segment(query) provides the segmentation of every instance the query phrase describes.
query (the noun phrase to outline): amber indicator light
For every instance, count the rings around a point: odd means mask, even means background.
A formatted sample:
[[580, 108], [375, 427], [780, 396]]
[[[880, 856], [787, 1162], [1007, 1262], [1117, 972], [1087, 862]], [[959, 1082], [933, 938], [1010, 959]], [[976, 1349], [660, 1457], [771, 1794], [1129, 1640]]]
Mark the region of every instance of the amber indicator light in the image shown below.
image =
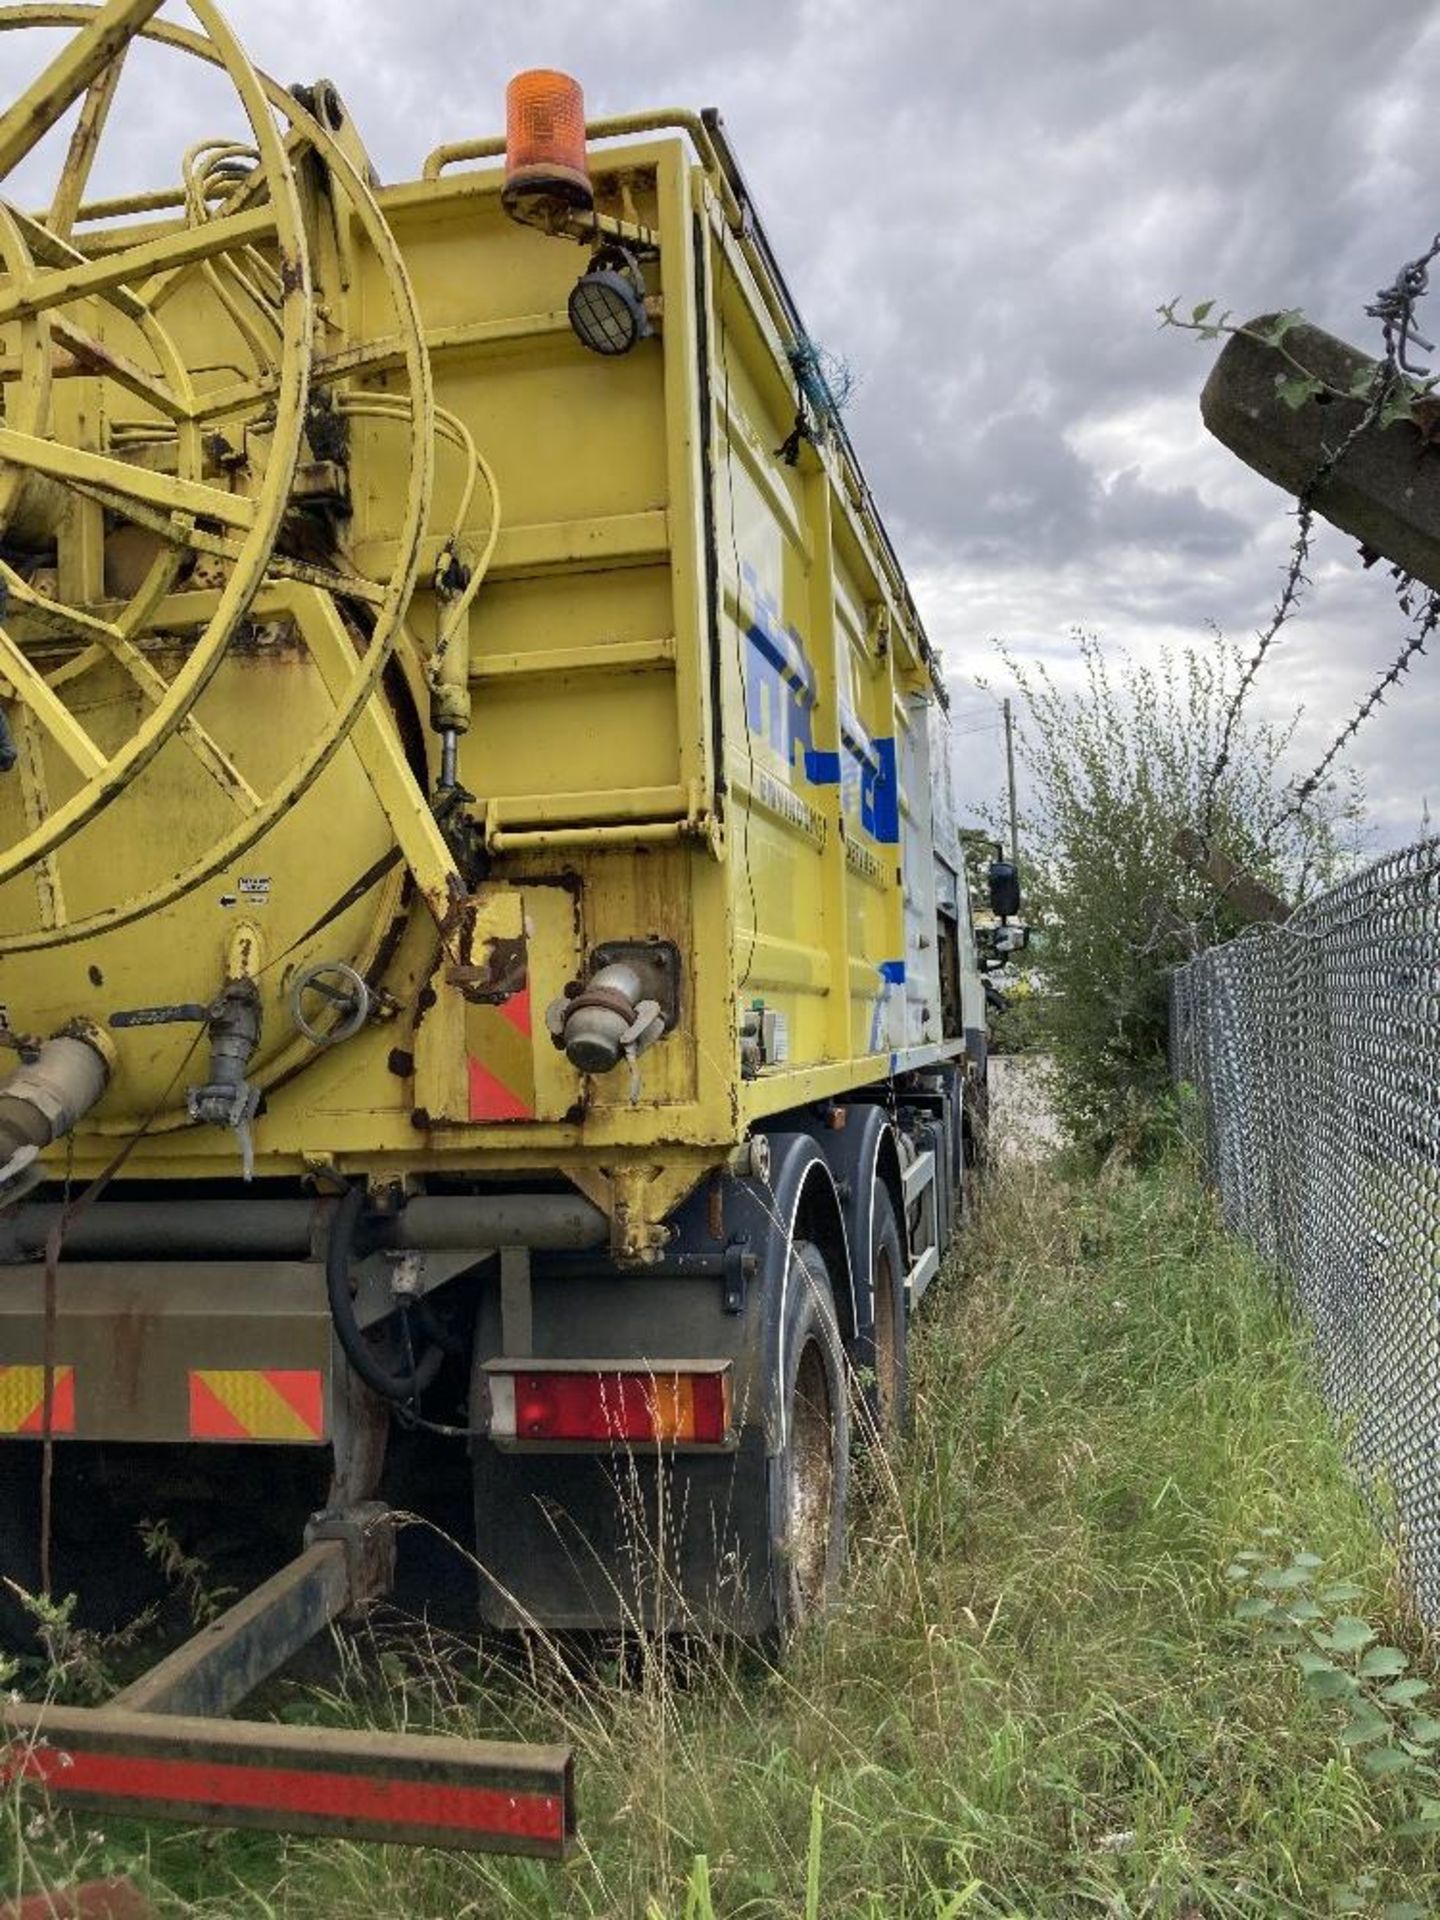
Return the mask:
[[518, 74], [508, 83], [506, 95], [506, 194], [544, 192], [555, 193], [579, 205], [590, 205], [592, 194], [587, 165], [583, 90], [575, 78], [552, 69], [533, 69]]

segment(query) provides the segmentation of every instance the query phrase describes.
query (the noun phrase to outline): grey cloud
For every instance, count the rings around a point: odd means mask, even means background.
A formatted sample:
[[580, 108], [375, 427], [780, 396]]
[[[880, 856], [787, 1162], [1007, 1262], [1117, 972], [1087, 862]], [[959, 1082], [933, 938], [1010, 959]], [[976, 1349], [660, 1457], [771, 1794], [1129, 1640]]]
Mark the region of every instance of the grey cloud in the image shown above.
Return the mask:
[[968, 560], [1047, 567], [1128, 547], [1165, 546], [1184, 555], [1236, 553], [1250, 537], [1244, 523], [1223, 509], [1207, 506], [1193, 487], [1165, 490], [1147, 484], [1138, 467], [1128, 467], [1106, 482], [1068, 444], [1056, 419], [1014, 412], [994, 419], [977, 435], [957, 442], [936, 429], [912, 443], [913, 464], [897, 493], [918, 551], [929, 556], [941, 550]]
[[[634, 0], [622, 10], [569, 0], [480, 9], [467, 0], [247, 0], [234, 19], [258, 61], [286, 81], [327, 73], [340, 85], [384, 178], [409, 177], [435, 142], [500, 129], [505, 76], [522, 65], [559, 64], [581, 75], [594, 113], [669, 102], [721, 107], [810, 327], [861, 376], [849, 420], [877, 499], [916, 578], [931, 629], [959, 671], [984, 664], [987, 631], [1062, 659], [1077, 620], [1142, 650], [1161, 636], [1202, 636], [1207, 618], [1245, 636], [1266, 620], [1289, 535], [1282, 497], [1241, 485], [1226, 459], [1194, 449], [1194, 406], [1209, 357], [1154, 321], [1160, 300], [1214, 296], [1241, 315], [1297, 304], [1334, 331], [1365, 340], [1364, 303], [1437, 226], [1427, 121], [1440, 78], [1440, 20], [1429, 0], [1267, 0], [1157, 6], [1154, 0], [1012, 0], [1005, 7], [919, 0]], [[1291, 669], [1257, 683], [1256, 699], [1281, 704], [1302, 687], [1317, 736], [1337, 719], [1398, 630], [1382, 587], [1336, 542], [1306, 620], [1286, 643]], [[1417, 816], [1427, 737], [1440, 719], [1440, 669], [1431, 665], [1362, 739], [1362, 757], [1385, 830]], [[118, 114], [106, 143], [107, 187], [171, 178], [198, 89], [175, 86], [173, 61], [146, 87], [144, 111]], [[1192, 440], [1166, 425], [1086, 436], [1178, 395]], [[0, 86], [18, 70], [14, 36], [0, 36]]]

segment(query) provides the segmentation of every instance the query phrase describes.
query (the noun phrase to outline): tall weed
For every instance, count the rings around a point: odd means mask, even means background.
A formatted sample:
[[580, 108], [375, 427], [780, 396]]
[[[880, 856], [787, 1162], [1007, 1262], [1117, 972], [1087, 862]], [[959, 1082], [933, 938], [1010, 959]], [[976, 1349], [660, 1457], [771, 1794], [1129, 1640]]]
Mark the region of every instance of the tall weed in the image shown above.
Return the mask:
[[1398, 1595], [1395, 1566], [1372, 1526], [1270, 1278], [1225, 1235], [1188, 1169], [1173, 1162], [1140, 1175], [1113, 1162], [1098, 1180], [1014, 1161], [996, 1173], [977, 1226], [928, 1297], [913, 1340], [914, 1436], [895, 1454], [871, 1448], [853, 1494], [851, 1581], [843, 1603], [775, 1673], [736, 1649], [580, 1646], [543, 1636], [476, 1649], [382, 1623], [351, 1647], [334, 1695], [304, 1710], [404, 1727], [571, 1741], [576, 1749], [582, 1841], [567, 1866], [336, 1843], [150, 1835], [151, 1872], [173, 1911], [218, 1920], [364, 1915], [369, 1920], [571, 1915], [655, 1920], [1067, 1916], [1314, 1916], [1342, 1886], [1426, 1904], [1437, 1890], [1432, 1839], [1390, 1818], [1389, 1790], [1338, 1737], [1333, 1712], [1304, 1689], [1284, 1650], [1256, 1645], [1226, 1574], [1269, 1528], [1301, 1541], [1358, 1594], [1353, 1609], [1426, 1661]]

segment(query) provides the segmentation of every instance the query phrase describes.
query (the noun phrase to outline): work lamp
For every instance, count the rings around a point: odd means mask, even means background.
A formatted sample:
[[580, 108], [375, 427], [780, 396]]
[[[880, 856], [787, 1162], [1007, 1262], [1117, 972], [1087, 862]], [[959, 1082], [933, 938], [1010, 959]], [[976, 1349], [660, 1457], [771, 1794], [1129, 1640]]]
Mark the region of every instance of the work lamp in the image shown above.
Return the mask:
[[646, 309], [644, 278], [634, 257], [623, 247], [612, 244], [599, 248], [572, 290], [568, 302], [569, 319], [576, 336], [589, 350], [608, 357], [623, 355], [651, 331]]

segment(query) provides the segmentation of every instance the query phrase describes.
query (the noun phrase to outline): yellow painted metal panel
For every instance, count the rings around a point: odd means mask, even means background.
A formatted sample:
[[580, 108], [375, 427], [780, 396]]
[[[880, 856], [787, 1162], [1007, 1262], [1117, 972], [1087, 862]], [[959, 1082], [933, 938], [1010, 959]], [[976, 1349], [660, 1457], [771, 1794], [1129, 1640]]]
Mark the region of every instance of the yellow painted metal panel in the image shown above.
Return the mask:
[[[660, 256], [645, 263], [656, 333], [618, 360], [588, 354], [560, 317], [587, 250], [507, 221], [490, 172], [404, 186], [383, 197], [420, 309], [439, 408], [494, 470], [457, 528], [465, 477], [454, 434], [440, 449], [417, 590], [384, 692], [315, 784], [238, 868], [136, 928], [6, 965], [14, 1023], [39, 1032], [81, 1014], [104, 1023], [117, 1008], [210, 1000], [242, 896], [261, 926], [265, 1031], [256, 1074], [268, 1097], [255, 1131], [258, 1170], [293, 1174], [317, 1159], [354, 1171], [572, 1172], [582, 1181], [664, 1164], [691, 1178], [741, 1138], [752, 1117], [884, 1076], [905, 1035], [897, 711], [926, 685], [897, 580], [857, 481], [822, 435], [780, 458], [797, 405], [771, 288], [755, 255], [715, 217], [714, 190], [679, 137], [595, 156], [603, 205], [654, 233]], [[349, 649], [364, 657], [363, 622], [312, 630], [271, 610], [238, 638], [194, 712], [203, 736], [171, 740], [142, 778], [44, 871], [0, 889], [0, 939], [44, 911], [82, 914], [214, 840], [248, 792], [264, 797], [335, 708]], [[325, 243], [347, 264], [328, 287], [322, 361], [365, 403], [348, 421], [346, 559], [380, 581], [404, 545], [405, 440], [394, 293], [356, 229]], [[469, 706], [457, 773], [485, 877], [473, 936], [506, 928], [525, 949], [524, 985], [488, 1000], [469, 997], [443, 929], [453, 854], [430, 809], [438, 768], [426, 672], [449, 613], [433, 572], [487, 556], [452, 683]], [[673, 941], [683, 971], [679, 1025], [641, 1059], [638, 1095], [624, 1070], [583, 1080], [549, 1042], [543, 1011], [605, 941]], [[234, 1170], [233, 1145], [214, 1129], [188, 1127], [182, 1104], [194, 1027], [122, 1032], [113, 1090], [74, 1139], [76, 1172], [94, 1170], [154, 1110], [122, 1177], [208, 1177]], [[286, 995], [301, 965], [342, 958], [370, 976], [375, 1016], [351, 1040], [319, 1053], [297, 1041]], [[178, 284], [166, 315], [192, 361], [211, 340], [208, 397], [228, 421], [244, 338], [197, 274]], [[65, 696], [76, 722], [108, 754], [144, 704], [145, 691], [115, 658], [95, 656]], [[176, 628], [147, 658], [173, 677], [208, 596], [192, 584], [160, 610]], [[750, 1083], [741, 1078], [740, 1022], [758, 1001], [785, 1040]], [[60, 742], [40, 754], [50, 804], [63, 804], [79, 782]], [[30, 648], [46, 672], [74, 666], [70, 642]], [[139, 332], [111, 316], [106, 337], [138, 360]], [[161, 462], [140, 489], [157, 497], [169, 483]], [[422, 873], [431, 911], [408, 889], [407, 869]]]

